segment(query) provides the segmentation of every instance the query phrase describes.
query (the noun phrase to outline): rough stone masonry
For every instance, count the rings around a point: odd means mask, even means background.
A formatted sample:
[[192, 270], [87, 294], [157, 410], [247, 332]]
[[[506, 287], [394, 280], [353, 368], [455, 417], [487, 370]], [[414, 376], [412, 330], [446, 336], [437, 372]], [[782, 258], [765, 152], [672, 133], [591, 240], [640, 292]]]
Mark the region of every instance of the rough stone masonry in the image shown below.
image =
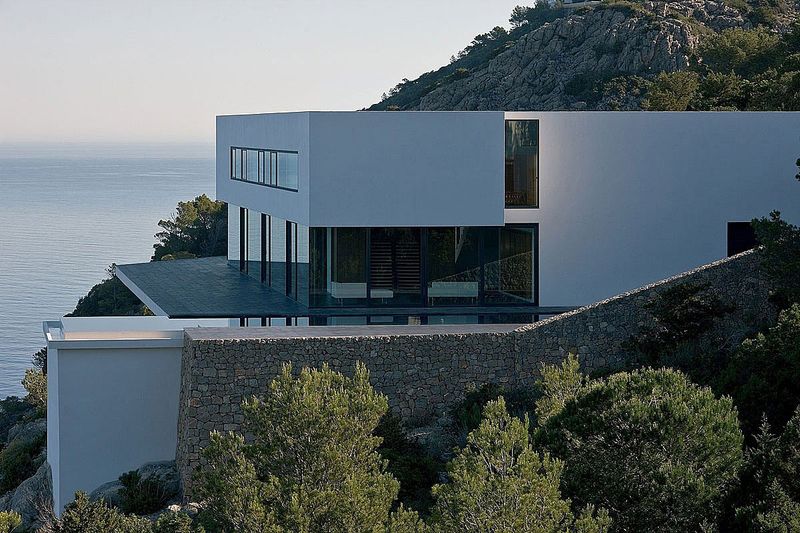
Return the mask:
[[585, 371], [619, 366], [627, 358], [623, 344], [653, 319], [644, 306], [660, 292], [679, 283], [709, 284], [710, 289], [737, 310], [726, 321], [726, 338], [740, 340], [747, 332], [746, 324], [767, 322], [775, 312], [768, 301], [769, 285], [759, 267], [758, 252], [747, 252], [591, 305], [529, 325], [398, 326], [259, 328], [187, 328], [183, 351], [178, 431], [177, 462], [186, 498], [192, 497], [192, 473], [201, 462], [201, 450], [207, 445], [211, 430], [239, 430], [244, 419], [240, 407], [243, 398], [262, 393], [286, 361], [297, 369], [327, 363], [335, 370], [350, 374], [359, 360], [367, 364], [374, 387], [388, 396], [390, 405], [409, 425], [421, 424], [462, 398], [470, 388], [487, 383], [500, 383], [509, 386], [529, 386], [537, 379], [541, 363], [559, 363], [568, 352], [576, 353]]

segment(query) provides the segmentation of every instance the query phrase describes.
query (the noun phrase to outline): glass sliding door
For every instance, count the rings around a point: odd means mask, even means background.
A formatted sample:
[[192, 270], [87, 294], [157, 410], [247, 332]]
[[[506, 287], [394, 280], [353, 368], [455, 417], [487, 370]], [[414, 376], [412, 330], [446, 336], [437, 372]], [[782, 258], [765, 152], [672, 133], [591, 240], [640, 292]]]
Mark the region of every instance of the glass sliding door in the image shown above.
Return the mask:
[[536, 227], [522, 227], [506, 226], [499, 228], [486, 228], [484, 235], [484, 299], [486, 304], [501, 304], [536, 303]]
[[422, 304], [421, 263], [421, 228], [371, 228], [369, 245], [370, 272], [369, 294], [371, 303], [375, 305], [418, 305]]
[[310, 305], [317, 307], [346, 306], [362, 306], [367, 304], [367, 250], [368, 230], [364, 228], [309, 228], [309, 251], [311, 267], [309, 283]]
[[429, 305], [468, 305], [477, 304], [479, 299], [480, 271], [480, 228], [450, 227], [452, 228], [432, 228], [428, 229], [427, 256], [427, 296]]

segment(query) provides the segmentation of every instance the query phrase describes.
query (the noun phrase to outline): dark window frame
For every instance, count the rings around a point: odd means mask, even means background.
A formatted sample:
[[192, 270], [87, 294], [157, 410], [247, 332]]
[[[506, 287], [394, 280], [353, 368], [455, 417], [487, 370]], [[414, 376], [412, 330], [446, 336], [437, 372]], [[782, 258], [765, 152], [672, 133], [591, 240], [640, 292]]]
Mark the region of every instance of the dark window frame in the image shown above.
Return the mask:
[[535, 205], [509, 205], [506, 199], [508, 192], [505, 187], [505, 178], [507, 170], [508, 161], [505, 156], [505, 145], [507, 141], [504, 144], [504, 169], [503, 173], [504, 187], [504, 209], [539, 209], [541, 201], [540, 194], [540, 173], [541, 163], [540, 159], [541, 151], [541, 146], [540, 142], [541, 134], [541, 124], [539, 119], [504, 119], [504, 138], [506, 134], [506, 127], [509, 122], [536, 122], [536, 159], [537, 165], [535, 183], [535, 196], [536, 200]]
[[[299, 191], [300, 166], [299, 151], [276, 149], [254, 148], [239, 146], [230, 146], [229, 151], [230, 170], [229, 174], [231, 180], [240, 182], [253, 184], [286, 191], [295, 192]], [[279, 174], [277, 153], [293, 154], [298, 156], [297, 167], [297, 175], [298, 187], [295, 188], [283, 186], [278, 183], [278, 176]], [[255, 182], [247, 178], [246, 164], [248, 152], [257, 152], [256, 157], [258, 161], [258, 169]], [[235, 171], [234, 154], [237, 149], [241, 161], [242, 177], [235, 177]], [[267, 167], [266, 160], [269, 159], [269, 177], [267, 177], [266, 172]], [[274, 173], [273, 172], [273, 160], [274, 162]], [[274, 159], [271, 154], [275, 154]], [[263, 168], [261, 162], [264, 161]], [[274, 184], [272, 179], [274, 175]]]
[[[532, 301], [515, 303], [505, 302], [486, 302], [485, 295], [486, 276], [485, 272], [486, 266], [485, 233], [481, 232], [478, 244], [479, 261], [481, 266], [479, 276], [479, 298], [477, 304], [463, 303], [452, 303], [448, 307], [461, 307], [465, 308], [476, 307], [527, 307], [540, 305], [540, 232], [538, 223], [511, 223], [501, 226], [484, 227], [484, 229], [495, 229], [510, 228], [531, 229], [533, 237], [533, 288]], [[366, 286], [367, 294], [366, 303], [352, 306], [344, 305], [311, 305], [312, 298], [309, 293], [309, 308], [317, 309], [354, 308], [384, 308], [388, 310], [395, 308], [417, 308], [434, 309], [438, 306], [431, 305], [427, 297], [428, 271], [428, 227], [420, 227], [420, 251], [421, 255], [420, 274], [421, 292], [424, 296], [420, 305], [406, 305], [378, 304], [370, 297], [372, 288], [371, 263], [371, 231], [366, 232], [365, 264], [366, 272]], [[311, 291], [311, 282], [307, 290]], [[309, 272], [314, 268], [310, 266]]]

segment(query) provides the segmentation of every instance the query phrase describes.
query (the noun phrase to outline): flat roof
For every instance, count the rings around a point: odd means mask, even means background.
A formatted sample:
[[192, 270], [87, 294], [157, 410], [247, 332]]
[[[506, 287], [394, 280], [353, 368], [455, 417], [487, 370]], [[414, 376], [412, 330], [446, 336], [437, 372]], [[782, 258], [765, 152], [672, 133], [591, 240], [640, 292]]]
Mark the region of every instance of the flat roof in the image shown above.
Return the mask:
[[157, 315], [180, 318], [302, 317], [393, 316], [482, 315], [517, 314], [550, 315], [570, 311], [575, 307], [541, 307], [530, 305], [504, 306], [370, 307], [348, 307], [310, 308], [261, 283], [229, 264], [225, 256], [119, 265], [116, 272], [119, 279]]
[[156, 314], [177, 318], [230, 317], [263, 317], [306, 316], [308, 308], [229, 265], [226, 256], [213, 257], [132, 264], [117, 266], [117, 277]]

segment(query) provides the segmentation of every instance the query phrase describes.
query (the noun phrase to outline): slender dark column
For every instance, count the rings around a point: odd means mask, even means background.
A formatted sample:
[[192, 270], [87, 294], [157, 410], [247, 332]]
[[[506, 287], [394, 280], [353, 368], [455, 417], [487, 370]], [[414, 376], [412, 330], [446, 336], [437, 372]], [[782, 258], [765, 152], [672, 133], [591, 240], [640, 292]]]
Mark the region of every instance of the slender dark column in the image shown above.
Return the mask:
[[266, 236], [268, 231], [267, 224], [267, 214], [261, 214], [260, 226], [261, 232], [261, 252], [260, 263], [261, 267], [260, 272], [260, 279], [263, 284], [267, 279], [267, 240]]
[[243, 272], [247, 270], [246, 255], [247, 233], [247, 209], [243, 207], [239, 207], [239, 218], [239, 269]]
[[292, 259], [293, 255], [292, 250], [292, 223], [287, 220], [285, 224], [285, 276], [286, 280], [285, 287], [285, 294], [290, 297], [292, 296], [292, 290], [293, 286], [292, 277]]

